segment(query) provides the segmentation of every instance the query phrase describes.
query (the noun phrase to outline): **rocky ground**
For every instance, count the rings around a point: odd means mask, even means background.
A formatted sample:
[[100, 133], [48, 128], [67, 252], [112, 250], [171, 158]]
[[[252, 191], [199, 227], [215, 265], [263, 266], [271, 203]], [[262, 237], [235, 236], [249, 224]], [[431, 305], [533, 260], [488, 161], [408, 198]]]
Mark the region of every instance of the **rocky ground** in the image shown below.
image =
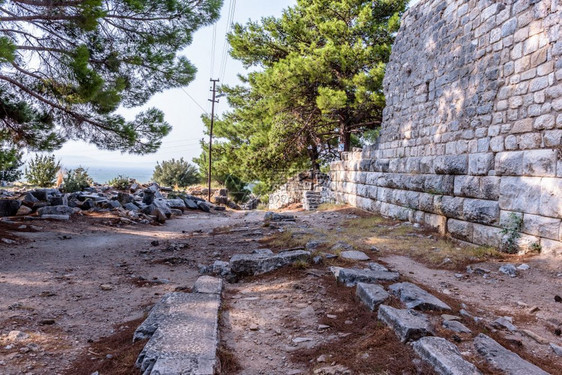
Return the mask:
[[[191, 211], [161, 226], [143, 224], [129, 225], [103, 214], [77, 217], [69, 222], [35, 221], [20, 220], [15, 224], [0, 223], [0, 237], [13, 240], [0, 246], [0, 374], [138, 374], [133, 365], [143, 343], [132, 344], [133, 332], [153, 305], [168, 291], [189, 291], [203, 266], [218, 260], [227, 261], [234, 255], [265, 248], [274, 250], [308, 248], [318, 264], [300, 262], [264, 275], [247, 277], [226, 284], [220, 322], [221, 344], [219, 353], [223, 374], [431, 374], [433, 370], [420, 360], [409, 345], [401, 343], [392, 330], [377, 319], [377, 314], [364, 307], [355, 295], [355, 289], [337, 282], [329, 267], [362, 267], [370, 261], [376, 261], [401, 274], [400, 280], [416, 283], [449, 304], [472, 333], [456, 333], [442, 327], [441, 313], [429, 314], [439, 335], [456, 342], [464, 356], [476, 364], [483, 373], [496, 373], [474, 350], [471, 339], [479, 333], [485, 333], [523, 357], [551, 373], [562, 373], [561, 357], [557, 356], [550, 343], [560, 346], [562, 261], [537, 257], [523, 258], [502, 256], [487, 248], [472, 248], [446, 241], [425, 228], [383, 219], [357, 210], [334, 207], [329, 210], [312, 213], [295, 212], [296, 221], [265, 223], [263, 212], [205, 212]], [[342, 259], [342, 253], [353, 249], [363, 251], [370, 260], [356, 261]], [[399, 308], [399, 300], [392, 296], [385, 304]], [[463, 308], [471, 317], [459, 314]]]

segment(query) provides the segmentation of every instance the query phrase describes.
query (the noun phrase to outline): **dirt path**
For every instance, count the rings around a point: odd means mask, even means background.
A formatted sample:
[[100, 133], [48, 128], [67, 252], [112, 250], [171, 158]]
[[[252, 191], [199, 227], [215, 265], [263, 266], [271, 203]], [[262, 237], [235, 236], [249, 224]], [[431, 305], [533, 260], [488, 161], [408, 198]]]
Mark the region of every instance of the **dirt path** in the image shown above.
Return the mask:
[[162, 295], [178, 288], [190, 288], [198, 275], [198, 263], [206, 264], [213, 258], [212, 245], [201, 249], [198, 244], [198, 237], [204, 237], [216, 228], [259, 220], [258, 216], [239, 213], [230, 213], [226, 215], [212, 214], [187, 215], [167, 222], [165, 226], [151, 226], [145, 225], [118, 227], [103, 225], [100, 220], [81, 218], [72, 223], [31, 223], [43, 227], [42, 231], [18, 233], [23, 243], [16, 245], [0, 245], [0, 327], [2, 335], [13, 331], [22, 331], [21, 338], [14, 340], [3, 339], [0, 343], [0, 374], [32, 373], [37, 374], [55, 374], [70, 366], [73, 359], [91, 342], [114, 333], [114, 325], [141, 318]]
[[[341, 208], [325, 212], [308, 213], [296, 212], [297, 222], [264, 224], [263, 212], [195, 214], [168, 221], [164, 226], [110, 226], [107, 220], [80, 218], [71, 223], [42, 223], [43, 230], [27, 232], [29, 227], [14, 232], [17, 244], [0, 247], [0, 374], [90, 374], [98, 370], [101, 374], [138, 374], [133, 365], [141, 346], [131, 346], [132, 332], [153, 304], [167, 292], [189, 289], [198, 276], [199, 265], [209, 265], [215, 260], [228, 261], [235, 253], [248, 253], [259, 248], [270, 248], [275, 251], [316, 243], [315, 255], [323, 253], [338, 254], [345, 245], [365, 252], [372, 260], [383, 263], [459, 308], [463, 306], [473, 314], [484, 319], [481, 325], [470, 324], [472, 328], [508, 337], [503, 343], [528, 358], [562, 372], [559, 360], [546, 345], [523, 335], [499, 331], [488, 324], [499, 316], [510, 315], [517, 327], [528, 329], [547, 341], [561, 345], [560, 333], [562, 304], [553, 299], [561, 291], [562, 261], [536, 258], [499, 257], [489, 249], [472, 249], [442, 239], [426, 229], [380, 218], [357, 210]], [[409, 347], [399, 343], [394, 333], [376, 319], [376, 315], [359, 304], [354, 289], [338, 285], [329, 271], [331, 265], [351, 267], [361, 265], [339, 260], [326, 260], [318, 265], [299, 265], [226, 285], [221, 320], [221, 358], [223, 374], [432, 374], [431, 370], [418, 359]], [[498, 272], [499, 265], [526, 263], [531, 267], [512, 278]], [[459, 346], [468, 356], [474, 355], [470, 341], [462, 337]], [[466, 264], [481, 269], [473, 273], [466, 272]], [[481, 363], [484, 373], [494, 373]], [[399, 305], [393, 298], [389, 303]]]

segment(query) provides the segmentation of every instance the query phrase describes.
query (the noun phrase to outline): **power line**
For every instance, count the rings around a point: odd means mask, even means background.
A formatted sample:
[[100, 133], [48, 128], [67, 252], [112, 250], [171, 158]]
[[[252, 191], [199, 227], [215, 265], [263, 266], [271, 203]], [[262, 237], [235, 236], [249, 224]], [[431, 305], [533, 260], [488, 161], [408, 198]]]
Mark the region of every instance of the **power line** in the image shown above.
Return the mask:
[[228, 13], [226, 30], [224, 38], [222, 54], [221, 58], [221, 62], [219, 70], [219, 79], [224, 82], [224, 77], [226, 72], [226, 68], [228, 60], [228, 41], [227, 37], [228, 33], [232, 30], [232, 24], [233, 24], [236, 7], [236, 0], [230, 0], [229, 13]]
[[211, 50], [210, 69], [210, 77], [214, 76], [215, 55], [216, 53], [216, 44], [217, 26], [217, 22], [215, 22], [213, 26], [212, 46]]
[[182, 87], [180, 87], [183, 92], [200, 108], [203, 112], [204, 113], [208, 115], [209, 114], [194, 98]]

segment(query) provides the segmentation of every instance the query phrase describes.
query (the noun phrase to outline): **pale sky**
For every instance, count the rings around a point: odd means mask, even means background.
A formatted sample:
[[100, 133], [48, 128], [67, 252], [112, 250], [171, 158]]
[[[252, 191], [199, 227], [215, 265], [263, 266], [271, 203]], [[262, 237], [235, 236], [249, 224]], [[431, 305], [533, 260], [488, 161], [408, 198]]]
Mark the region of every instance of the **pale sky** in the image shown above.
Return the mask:
[[[164, 111], [166, 120], [173, 126], [172, 132], [165, 138], [159, 151], [153, 154], [141, 156], [101, 150], [87, 143], [74, 141], [67, 142], [62, 148], [54, 153], [64, 167], [75, 167], [79, 165], [86, 167], [102, 166], [119, 167], [136, 167], [140, 166], [151, 168], [159, 161], [183, 158], [189, 161], [201, 153], [199, 140], [203, 138], [203, 125], [200, 117], [203, 111], [182, 89], [173, 89], [154, 95], [146, 106], [122, 112], [128, 114], [133, 114], [146, 107], [155, 107]], [[210, 101], [211, 55], [213, 32], [213, 25], [199, 30], [194, 34], [193, 43], [182, 52], [198, 69], [196, 79], [184, 90], [200, 104], [210, 114]], [[265, 16], [279, 16], [284, 8], [296, 4], [296, 0], [237, 0], [233, 21], [244, 24], [248, 19], [257, 20]], [[217, 32], [214, 68], [214, 78], [219, 78], [225, 38], [230, 0], [225, 0], [217, 26]], [[228, 56], [223, 83], [238, 84], [236, 75], [244, 70], [242, 65]], [[227, 108], [226, 101], [223, 97], [216, 108], [219, 114]]]
[[[122, 112], [133, 116], [145, 107], [155, 107], [164, 111], [166, 120], [173, 126], [172, 132], [165, 138], [158, 152], [142, 156], [101, 150], [92, 145], [83, 142], [73, 141], [68, 142], [59, 150], [54, 153], [64, 167], [71, 168], [78, 166], [88, 167], [101, 166], [120, 167], [144, 167], [152, 169], [158, 161], [183, 158], [191, 162], [192, 158], [198, 156], [201, 151], [199, 140], [204, 137], [203, 131], [204, 127], [200, 118], [203, 112], [200, 106], [210, 113], [210, 78], [213, 70], [213, 78], [219, 78], [223, 52], [225, 45], [225, 38], [230, 0], [225, 0], [217, 26], [216, 48], [213, 69], [211, 69], [211, 52], [213, 36], [213, 26], [205, 27], [194, 34], [193, 44], [181, 52], [199, 69], [195, 80], [184, 91], [180, 89], [169, 90], [155, 95], [146, 106]], [[296, 4], [296, 0], [239, 0], [235, 2], [234, 22], [244, 23], [250, 19], [258, 20], [265, 16], [280, 16], [283, 9]], [[223, 83], [230, 84], [238, 83], [237, 74], [244, 71], [242, 65], [228, 56]], [[228, 109], [224, 97], [216, 107], [217, 115]], [[418, 0], [412, 0], [410, 6], [418, 2]], [[197, 105], [188, 95], [197, 101]]]

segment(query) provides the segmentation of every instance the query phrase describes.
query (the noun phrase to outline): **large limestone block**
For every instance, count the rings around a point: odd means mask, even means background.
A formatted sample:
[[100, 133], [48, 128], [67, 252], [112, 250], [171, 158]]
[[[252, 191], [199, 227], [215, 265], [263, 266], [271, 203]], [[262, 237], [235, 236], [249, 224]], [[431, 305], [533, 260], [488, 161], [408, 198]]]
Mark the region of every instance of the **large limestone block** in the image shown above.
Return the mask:
[[402, 342], [405, 342], [420, 339], [418, 338], [434, 334], [432, 329], [428, 316], [415, 310], [403, 309], [398, 309], [385, 305], [380, 305], [378, 312], [378, 319], [386, 323], [389, 327], [393, 329]]
[[561, 226], [561, 219], [550, 218], [536, 215], [525, 214], [523, 220], [523, 232], [533, 235], [547, 238], [555, 240], [559, 239], [560, 230]]
[[513, 151], [511, 152], [501, 152], [496, 155], [495, 160], [495, 171], [497, 175], [521, 176], [523, 168], [523, 162], [524, 152], [520, 151]]
[[[545, 210], [552, 213], [553, 209], [545, 208], [542, 202], [541, 195], [541, 189], [544, 189], [542, 179], [533, 177], [502, 177], [500, 185], [500, 190], [499, 205], [502, 210], [516, 211], [534, 214], [539, 214], [539, 203], [541, 206], [541, 211]], [[546, 203], [553, 195], [547, 194], [543, 194]], [[555, 187], [555, 180], [550, 186]], [[558, 217], [552, 215], [542, 214], [546, 216]]]
[[465, 220], [472, 222], [480, 223], [485, 224], [494, 224], [499, 221], [499, 217], [500, 211], [498, 202], [494, 201], [486, 200], [469, 199], [465, 199], [463, 206], [463, 215]]
[[434, 165], [435, 173], [440, 174], [455, 175], [459, 175], [467, 174], [468, 170], [468, 155], [447, 155], [445, 156], [440, 156], [436, 157], [434, 161]]
[[494, 163], [494, 153], [479, 153], [475, 154], [469, 154], [469, 175], [487, 175], [490, 170], [493, 169]]
[[455, 238], [466, 241], [472, 242], [473, 238], [473, 224], [468, 222], [452, 219], [447, 220], [447, 231]]
[[524, 151], [522, 170], [522, 175], [528, 176], [551, 177], [556, 176], [557, 150], [548, 149], [544, 150]]
[[562, 218], [562, 178], [543, 178], [541, 184], [540, 209], [539, 211], [540, 215], [557, 218]]

